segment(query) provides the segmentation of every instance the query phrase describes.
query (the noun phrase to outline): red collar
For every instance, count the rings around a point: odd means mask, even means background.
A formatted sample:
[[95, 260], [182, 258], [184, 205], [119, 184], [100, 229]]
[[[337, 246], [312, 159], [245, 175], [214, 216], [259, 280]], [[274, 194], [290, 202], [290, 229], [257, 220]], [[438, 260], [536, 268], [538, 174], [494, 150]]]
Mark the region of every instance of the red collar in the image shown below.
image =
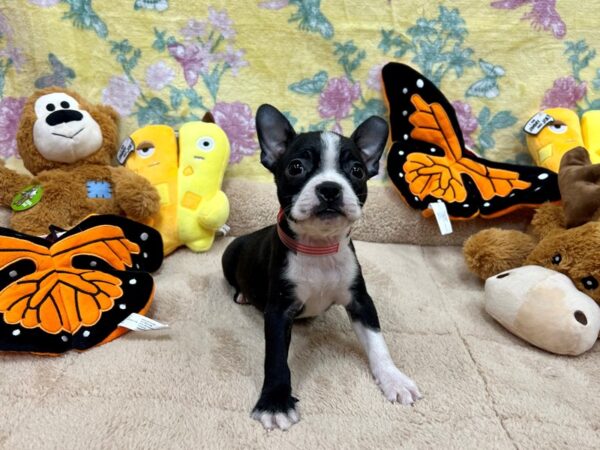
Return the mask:
[[287, 248], [295, 253], [300, 253], [313, 256], [322, 256], [336, 254], [339, 250], [339, 242], [328, 246], [313, 246], [301, 244], [296, 241], [283, 230], [280, 224], [284, 217], [284, 213], [282, 209], [279, 210], [277, 222], [277, 232], [281, 241]]

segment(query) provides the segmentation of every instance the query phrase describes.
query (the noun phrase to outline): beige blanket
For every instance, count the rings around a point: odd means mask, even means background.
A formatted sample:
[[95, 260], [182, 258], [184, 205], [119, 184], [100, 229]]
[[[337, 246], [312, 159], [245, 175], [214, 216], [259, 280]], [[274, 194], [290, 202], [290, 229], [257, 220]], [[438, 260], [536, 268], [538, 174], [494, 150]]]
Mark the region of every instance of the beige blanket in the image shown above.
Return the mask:
[[294, 392], [300, 399], [301, 422], [287, 432], [267, 432], [248, 416], [261, 388], [264, 347], [261, 316], [253, 307], [234, 304], [220, 269], [220, 256], [230, 238], [219, 240], [210, 252], [201, 256], [182, 249], [167, 258], [157, 277], [157, 292], [151, 316], [170, 325], [167, 331], [130, 333], [103, 347], [55, 358], [8, 354], [0, 356], [0, 448], [271, 448], [275, 449], [298, 448], [588, 448], [600, 446], [599, 419], [599, 347], [577, 358], [557, 357], [532, 348], [497, 325], [483, 310], [481, 283], [466, 272], [459, 247], [431, 247], [355, 242], [368, 287], [377, 305], [390, 350], [400, 368], [417, 381], [425, 397], [413, 408], [387, 403], [372, 380], [363, 354], [342, 308], [334, 308], [320, 318], [295, 326], [289, 359]]

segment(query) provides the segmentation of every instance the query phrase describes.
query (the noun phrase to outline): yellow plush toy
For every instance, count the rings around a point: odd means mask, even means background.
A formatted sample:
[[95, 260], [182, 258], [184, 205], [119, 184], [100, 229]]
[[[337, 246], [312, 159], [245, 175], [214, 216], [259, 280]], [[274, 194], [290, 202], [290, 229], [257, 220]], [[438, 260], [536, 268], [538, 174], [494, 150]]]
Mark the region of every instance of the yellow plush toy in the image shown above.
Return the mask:
[[161, 200], [161, 207], [159, 213], [151, 219], [150, 224], [160, 231], [163, 239], [165, 256], [183, 244], [197, 252], [207, 251], [212, 246], [216, 231], [223, 227], [229, 215], [229, 201], [220, 188], [230, 155], [229, 141], [223, 130], [214, 123], [196, 121], [184, 124], [179, 130], [178, 137], [171, 127], [164, 125], [150, 125], [137, 130], [122, 144], [118, 157], [119, 161], [129, 169], [149, 180], [159, 193]]
[[551, 108], [536, 114], [528, 121], [524, 128], [526, 135], [527, 145], [532, 157], [537, 165], [558, 173], [561, 159], [566, 152], [578, 146], [585, 147], [590, 155], [591, 163], [600, 163], [600, 110], [592, 110], [585, 112], [580, 120], [576, 112], [565, 108]]

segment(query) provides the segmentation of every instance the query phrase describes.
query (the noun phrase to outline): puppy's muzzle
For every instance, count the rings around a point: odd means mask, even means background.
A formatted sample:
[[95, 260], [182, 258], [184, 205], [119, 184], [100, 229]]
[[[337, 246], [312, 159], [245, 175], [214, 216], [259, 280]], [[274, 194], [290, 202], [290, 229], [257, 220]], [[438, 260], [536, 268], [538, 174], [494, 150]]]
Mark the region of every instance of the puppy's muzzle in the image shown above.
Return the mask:
[[343, 189], [341, 185], [335, 182], [327, 181], [316, 186], [315, 189], [316, 195], [320, 203], [316, 211], [317, 215], [327, 214], [325, 215], [338, 214], [343, 214], [342, 210], [343, 202]]

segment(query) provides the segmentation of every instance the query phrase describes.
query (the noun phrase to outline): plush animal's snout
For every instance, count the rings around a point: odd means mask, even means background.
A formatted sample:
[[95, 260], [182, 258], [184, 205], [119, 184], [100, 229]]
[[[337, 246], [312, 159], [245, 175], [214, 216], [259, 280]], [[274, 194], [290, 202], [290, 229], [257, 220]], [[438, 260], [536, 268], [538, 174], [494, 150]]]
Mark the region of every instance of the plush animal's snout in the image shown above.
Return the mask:
[[327, 181], [320, 184], [315, 188], [318, 198], [322, 201], [328, 203], [332, 203], [340, 199], [342, 194], [342, 186], [336, 182]]
[[53, 112], [47, 116], [46, 121], [47, 125], [54, 126], [62, 123], [66, 123], [74, 121], [79, 121], [83, 119], [82, 113], [78, 111], [67, 109], [62, 109]]

